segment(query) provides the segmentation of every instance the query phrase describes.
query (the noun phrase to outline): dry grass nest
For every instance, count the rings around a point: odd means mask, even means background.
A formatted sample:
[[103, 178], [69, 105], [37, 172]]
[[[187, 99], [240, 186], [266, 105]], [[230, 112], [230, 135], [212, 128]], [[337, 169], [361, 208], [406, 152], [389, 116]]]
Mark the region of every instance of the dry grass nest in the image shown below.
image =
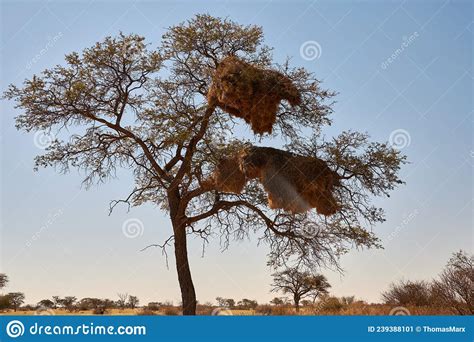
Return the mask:
[[326, 216], [334, 214], [339, 210], [339, 206], [333, 194], [335, 187], [340, 185], [338, 174], [330, 169], [325, 161], [317, 158], [296, 155], [285, 151], [273, 148], [252, 146], [244, 149], [234, 156], [223, 159], [218, 163], [212, 177], [212, 182], [215, 190], [240, 194], [249, 179], [258, 179], [263, 186], [268, 195], [268, 204], [271, 209], [282, 209], [289, 212], [296, 213], [304, 212], [315, 207], [318, 213]]
[[301, 104], [301, 94], [289, 78], [277, 71], [264, 69], [257, 67], [245, 62], [234, 56], [227, 56], [220, 63], [215, 72], [211, 86], [208, 93], [208, 100], [215, 103], [224, 111], [232, 115], [243, 119], [250, 124], [255, 134], [271, 133], [276, 119], [276, 114], [281, 100], [286, 100], [293, 106]]

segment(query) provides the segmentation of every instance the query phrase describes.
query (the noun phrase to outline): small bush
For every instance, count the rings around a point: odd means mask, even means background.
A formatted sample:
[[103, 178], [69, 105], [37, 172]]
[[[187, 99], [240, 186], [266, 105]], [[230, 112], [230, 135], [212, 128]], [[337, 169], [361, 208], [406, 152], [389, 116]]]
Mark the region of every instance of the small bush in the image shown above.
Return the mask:
[[27, 304], [29, 305], [25, 305], [18, 309], [20, 311], [34, 311], [38, 308], [35, 306], [31, 305]]
[[459, 251], [453, 255], [443, 270], [438, 279], [433, 281], [431, 289], [434, 302], [438, 305], [448, 308], [454, 313], [460, 315], [474, 315], [474, 293], [473, 289], [474, 277], [474, 255]]
[[327, 297], [321, 304], [321, 309], [325, 311], [330, 311], [334, 312], [335, 311], [340, 311], [343, 307], [344, 309], [344, 305], [339, 298], [335, 297]]
[[11, 304], [10, 305], [10, 301], [8, 297], [9, 296], [1, 295], [0, 295], [0, 310], [5, 310], [9, 308]]
[[171, 316], [176, 316], [180, 314], [180, 310], [176, 307], [170, 306], [169, 307], [165, 307], [163, 310], [164, 315]]
[[423, 281], [401, 281], [398, 283], [392, 283], [389, 288], [386, 292], [382, 293], [382, 297], [385, 303], [389, 305], [396, 305], [405, 306], [409, 305], [418, 306], [429, 306], [432, 302], [430, 286], [427, 282]]
[[159, 311], [162, 304], [157, 302], [151, 302], [147, 305], [146, 309], [152, 311]]
[[347, 306], [348, 305], [349, 305], [353, 304], [355, 300], [355, 296], [348, 296], [344, 297], [341, 297], [340, 299], [341, 303]]
[[95, 315], [103, 315], [107, 313], [107, 310], [103, 307], [98, 307], [94, 309], [92, 313]]
[[212, 313], [214, 309], [214, 307], [210, 305], [197, 305], [196, 312], [197, 315], [212, 315]]
[[255, 313], [256, 313], [260, 315], [272, 315], [272, 313], [273, 307], [270, 305], [259, 305], [259, 306], [255, 308]]
[[136, 314], [140, 316], [149, 316], [156, 315], [155, 311], [151, 310], [148, 308], [143, 308], [143, 309], [137, 312]]

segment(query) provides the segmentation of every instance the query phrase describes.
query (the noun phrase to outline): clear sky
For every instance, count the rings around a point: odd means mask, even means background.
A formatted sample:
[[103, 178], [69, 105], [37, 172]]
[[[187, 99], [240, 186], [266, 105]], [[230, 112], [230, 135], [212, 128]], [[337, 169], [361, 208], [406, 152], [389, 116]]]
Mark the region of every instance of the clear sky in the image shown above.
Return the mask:
[[[70, 2], [40, 1], [1, 1], [1, 89], [63, 61], [64, 54], [81, 50], [108, 36], [122, 32], [143, 34], [149, 43], [158, 44], [165, 28], [204, 12], [230, 18], [243, 24], [263, 25], [267, 44], [275, 48], [275, 60], [282, 62], [286, 56], [293, 56], [292, 64], [313, 70], [327, 88], [338, 91], [333, 126], [325, 132], [332, 135], [348, 129], [366, 131], [377, 141], [387, 141], [394, 131], [401, 129], [402, 146], [410, 161], [400, 174], [407, 184], [393, 192], [391, 198], [376, 201], [386, 210], [387, 222], [373, 228], [386, 246], [383, 250], [353, 251], [341, 259], [344, 275], [325, 270], [335, 295], [351, 295], [370, 301], [380, 301], [380, 293], [390, 282], [400, 279], [429, 279], [437, 275], [453, 252], [460, 249], [473, 251], [472, 201], [474, 156], [472, 144], [473, 84], [472, 56], [473, 32], [472, 6], [469, 1], [376, 1], [364, 2], [342, 1], [216, 1], [158, 2], [92, 1]], [[19, 112], [3, 101], [1, 105], [1, 272], [7, 273], [11, 281], [6, 291], [23, 291], [29, 304], [54, 295], [96, 296], [116, 299], [116, 292], [126, 292], [139, 296], [142, 302], [172, 300], [177, 304], [180, 297], [173, 257], [168, 271], [160, 250], [138, 251], [146, 245], [163, 242], [172, 231], [168, 220], [161, 212], [149, 205], [127, 211], [121, 207], [108, 217], [108, 201], [123, 197], [134, 186], [128, 172], [121, 172], [117, 181], [86, 191], [80, 187], [82, 178], [76, 171], [60, 176], [52, 168], [33, 173], [33, 157], [41, 152], [41, 142], [34, 135], [15, 131], [13, 119]], [[270, 300], [271, 271], [266, 266], [266, 246], [257, 246], [257, 236], [249, 240], [233, 243], [227, 251], [221, 252], [218, 238], [210, 241], [203, 259], [201, 240], [192, 238], [190, 245], [191, 266], [199, 302], [213, 301], [215, 297], [250, 298], [263, 302]], [[143, 222], [143, 235], [128, 239], [122, 232], [122, 222], [133, 217]], [[317, 59], [303, 59], [299, 48], [307, 41], [317, 41], [321, 49]]]

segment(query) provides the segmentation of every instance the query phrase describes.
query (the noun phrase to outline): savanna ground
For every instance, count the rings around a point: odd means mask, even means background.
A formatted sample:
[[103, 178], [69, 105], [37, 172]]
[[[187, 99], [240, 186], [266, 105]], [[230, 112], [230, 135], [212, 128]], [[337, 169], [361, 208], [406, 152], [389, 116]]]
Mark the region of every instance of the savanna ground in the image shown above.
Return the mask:
[[[360, 302], [356, 302], [339, 308], [337, 307], [319, 309], [317, 305], [315, 306], [301, 307], [298, 314], [293, 307], [287, 306], [277, 306], [263, 305], [259, 306], [255, 309], [221, 309], [217, 307], [202, 306], [198, 308], [197, 315], [223, 315], [246, 316], [251, 316], [272, 315], [276, 316], [291, 315], [384, 315], [397, 314], [401, 315], [405, 314], [416, 315], [451, 315], [454, 313], [445, 307], [421, 306], [408, 306], [398, 308], [390, 305], [382, 304], [371, 304]], [[180, 315], [180, 307], [171, 307], [161, 308], [158, 310], [150, 310], [145, 308], [125, 309], [111, 309], [106, 311], [104, 315], [164, 315], [173, 316]], [[15, 312], [12, 310], [3, 311], [0, 315], [93, 315], [95, 311], [89, 310], [75, 311], [71, 312], [64, 309], [49, 309], [44, 311], [26, 310], [19, 310]]]

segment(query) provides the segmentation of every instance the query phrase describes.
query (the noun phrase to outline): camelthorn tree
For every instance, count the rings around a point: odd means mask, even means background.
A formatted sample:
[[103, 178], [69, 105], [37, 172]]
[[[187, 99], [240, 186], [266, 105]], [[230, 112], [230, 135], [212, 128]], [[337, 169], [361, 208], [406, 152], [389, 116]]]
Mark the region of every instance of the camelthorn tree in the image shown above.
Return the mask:
[[[397, 174], [405, 158], [385, 143], [370, 142], [366, 134], [350, 131], [328, 140], [323, 139], [322, 128], [331, 122], [333, 92], [324, 90], [312, 73], [302, 68], [292, 68], [287, 61], [278, 66], [272, 62], [271, 49], [263, 44], [263, 33], [261, 27], [240, 25], [228, 19], [215, 18], [209, 15], [198, 15], [192, 19], [168, 29], [157, 48], [151, 49], [142, 36], [121, 34], [106, 39], [83, 51], [66, 55], [64, 65], [58, 65], [26, 80], [22, 86], [11, 85], [5, 93], [5, 98], [15, 100], [21, 112], [16, 119], [17, 128], [26, 131], [47, 131], [57, 137], [44, 153], [36, 158], [36, 167], [55, 166], [65, 173], [72, 167], [86, 171], [85, 184], [106, 182], [121, 167], [132, 170], [135, 181], [134, 189], [125, 199], [113, 202], [111, 208], [122, 201], [135, 206], [151, 201], [169, 214], [173, 233], [161, 248], [173, 242], [177, 273], [182, 296], [183, 314], [192, 316], [196, 310], [196, 296], [188, 260], [187, 236], [194, 233], [206, 239], [215, 230], [224, 236], [224, 243], [256, 231], [270, 247], [269, 263], [276, 267], [290, 263], [294, 266], [338, 265], [338, 257], [352, 247], [377, 247], [380, 241], [369, 229], [374, 224], [384, 220], [383, 210], [370, 204], [373, 196], [385, 195], [401, 182]], [[295, 215], [268, 208], [265, 193], [258, 183], [249, 183], [241, 194], [231, 194], [211, 189], [205, 181], [220, 158], [249, 139], [236, 133], [235, 125], [242, 123], [208, 102], [206, 97], [213, 74], [222, 59], [231, 54], [256, 66], [276, 69], [291, 79], [301, 93], [301, 103], [294, 107], [284, 102], [280, 104], [272, 136], [279, 136], [285, 150], [307, 156], [316, 156], [326, 161], [342, 179], [336, 195], [341, 205], [339, 212], [329, 217], [319, 216], [313, 211]]]

